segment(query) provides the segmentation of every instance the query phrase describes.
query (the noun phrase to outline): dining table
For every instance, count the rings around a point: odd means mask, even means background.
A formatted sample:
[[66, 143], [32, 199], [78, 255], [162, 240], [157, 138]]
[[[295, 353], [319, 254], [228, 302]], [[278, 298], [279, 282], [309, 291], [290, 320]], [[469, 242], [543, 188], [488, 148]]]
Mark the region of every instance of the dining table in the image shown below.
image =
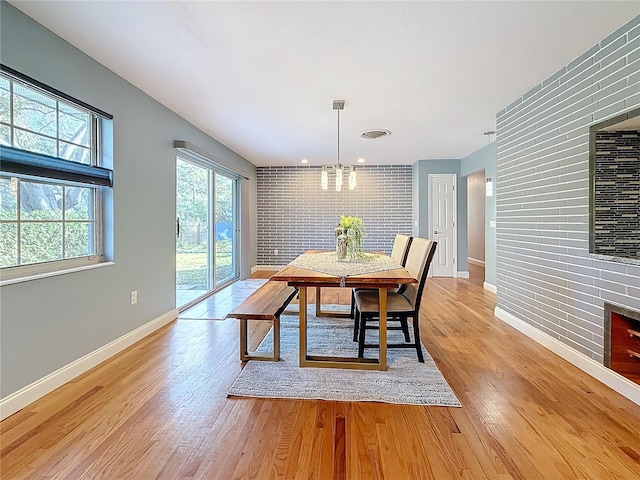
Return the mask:
[[[387, 370], [387, 290], [397, 288], [404, 284], [417, 283], [417, 279], [410, 275], [406, 270], [387, 255], [375, 253], [366, 253], [357, 258], [337, 260], [335, 252], [318, 251], [312, 250], [301, 255], [269, 278], [274, 281], [283, 281], [298, 289], [299, 301], [299, 367], [344, 368], [370, 370]], [[365, 288], [379, 290], [379, 351], [378, 358], [373, 358], [309, 354], [308, 349], [308, 322], [307, 313], [308, 301], [307, 288], [316, 288], [316, 316], [349, 316], [348, 313], [325, 312], [321, 310], [320, 295], [322, 287]]]

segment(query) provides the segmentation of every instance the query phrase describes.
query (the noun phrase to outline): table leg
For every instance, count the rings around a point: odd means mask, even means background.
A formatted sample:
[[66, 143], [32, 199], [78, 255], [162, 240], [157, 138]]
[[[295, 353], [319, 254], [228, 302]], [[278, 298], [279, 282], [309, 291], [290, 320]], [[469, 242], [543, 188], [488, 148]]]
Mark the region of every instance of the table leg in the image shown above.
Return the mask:
[[321, 287], [315, 287], [315, 299], [316, 307], [315, 311], [316, 317], [320, 317], [322, 316], [321, 311]]
[[387, 288], [380, 288], [379, 291], [379, 359], [380, 370], [387, 370]]
[[346, 368], [368, 370], [387, 370], [387, 317], [387, 288], [380, 289], [380, 342], [379, 355], [378, 359], [374, 359], [353, 357], [329, 356], [319, 355], [309, 355], [308, 348], [307, 287], [302, 285], [299, 289], [299, 363], [300, 367]]
[[307, 360], [307, 286], [300, 286], [299, 290], [299, 361], [300, 366], [305, 365]]

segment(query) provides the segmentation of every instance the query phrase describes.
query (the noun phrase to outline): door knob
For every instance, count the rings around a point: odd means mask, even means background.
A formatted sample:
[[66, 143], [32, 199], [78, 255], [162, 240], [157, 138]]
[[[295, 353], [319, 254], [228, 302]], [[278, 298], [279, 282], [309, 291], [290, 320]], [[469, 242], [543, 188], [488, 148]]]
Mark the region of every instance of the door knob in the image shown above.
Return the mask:
[[434, 233], [434, 235], [438, 234], [440, 232], [437, 231], [432, 232]]

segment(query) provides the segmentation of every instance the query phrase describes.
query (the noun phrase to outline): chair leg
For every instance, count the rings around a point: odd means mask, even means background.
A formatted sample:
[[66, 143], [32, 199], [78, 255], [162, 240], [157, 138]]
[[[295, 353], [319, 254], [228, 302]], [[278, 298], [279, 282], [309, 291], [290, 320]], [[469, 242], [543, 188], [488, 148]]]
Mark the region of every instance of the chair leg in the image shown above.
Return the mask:
[[411, 341], [409, 332], [408, 321], [406, 316], [404, 316], [400, 318], [400, 320], [401, 328], [404, 335], [405, 342], [409, 343]]
[[359, 336], [358, 353], [358, 357], [360, 358], [364, 357], [365, 334], [366, 330], [366, 316], [360, 312], [358, 315], [360, 318]]
[[358, 309], [355, 309], [354, 320], [354, 331], [353, 342], [358, 341], [359, 328], [360, 324], [360, 317], [361, 315]]
[[414, 331], [414, 336], [416, 348], [418, 359], [420, 363], [424, 363], [424, 359], [423, 354], [421, 347], [421, 343], [419, 329], [419, 320], [416, 316], [412, 318], [413, 327]]
[[355, 289], [352, 289], [351, 301], [350, 308], [350, 318], [355, 318]]

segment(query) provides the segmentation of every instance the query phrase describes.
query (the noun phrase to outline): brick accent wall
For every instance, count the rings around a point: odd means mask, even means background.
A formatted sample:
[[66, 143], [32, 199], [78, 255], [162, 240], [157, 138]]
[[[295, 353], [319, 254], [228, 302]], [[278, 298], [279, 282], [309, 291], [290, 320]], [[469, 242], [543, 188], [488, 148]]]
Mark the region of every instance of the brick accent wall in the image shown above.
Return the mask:
[[336, 192], [333, 184], [334, 174], [330, 172], [330, 190], [323, 191], [320, 186], [321, 168], [305, 166], [291, 167], [258, 167], [257, 172], [257, 265], [284, 265], [308, 249], [334, 249], [334, 230], [341, 214], [358, 216], [363, 219], [367, 233], [363, 246], [365, 250], [390, 252], [395, 233], [412, 234], [412, 167], [408, 165], [395, 166], [361, 166], [357, 168], [357, 188], [352, 191], [348, 190], [346, 174], [342, 192]]
[[589, 357], [602, 363], [604, 347], [603, 331], [604, 301], [640, 311], [640, 265], [603, 260], [589, 254], [589, 126], [640, 106], [640, 15], [575, 60], [535, 87], [497, 115], [497, 273], [498, 307]]

